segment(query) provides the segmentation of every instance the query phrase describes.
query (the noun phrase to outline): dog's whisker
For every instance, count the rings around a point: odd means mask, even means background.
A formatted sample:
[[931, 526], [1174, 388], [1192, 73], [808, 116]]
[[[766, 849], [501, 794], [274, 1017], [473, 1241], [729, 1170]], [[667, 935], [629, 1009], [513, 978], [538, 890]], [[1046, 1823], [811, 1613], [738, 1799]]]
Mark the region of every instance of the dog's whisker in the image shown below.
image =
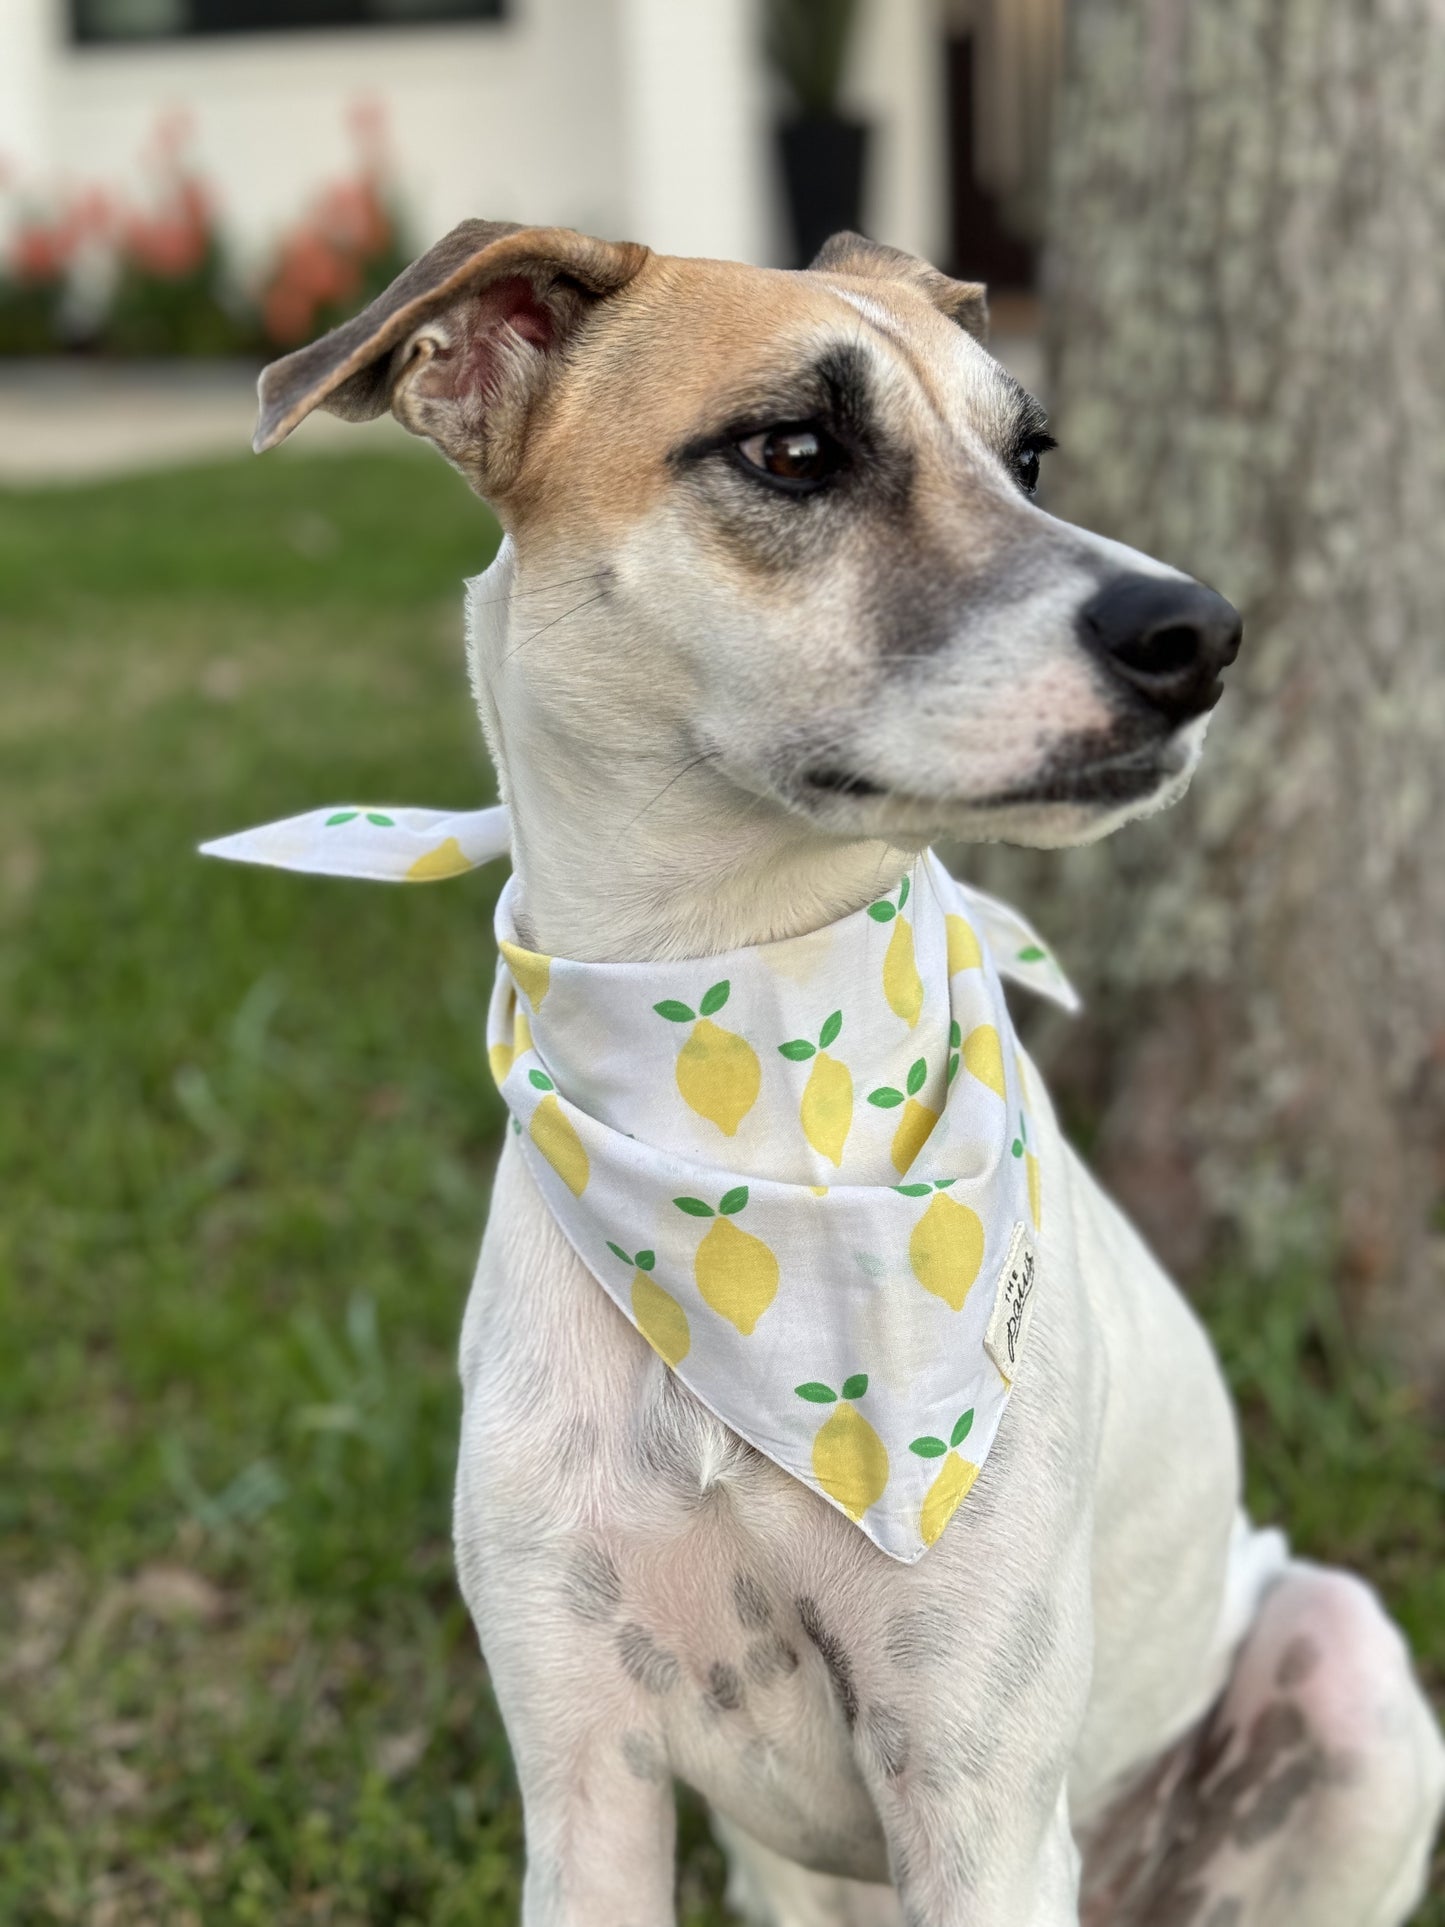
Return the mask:
[[606, 591], [601, 591], [597, 595], [587, 598], [545, 623], [525, 637], [512, 649], [505, 654], [502, 659], [503, 664], [508, 662], [525, 647], [558, 624], [578, 614], [582, 610], [603, 599]]
[[572, 576], [525, 588], [514, 589], [501, 596], [473, 599], [471, 607], [489, 607], [550, 593], [588, 581], [596, 579], [606, 573], [606, 565], [599, 565], [594, 568]]
[[676, 783], [693, 769], [710, 760], [708, 752], [702, 752], [688, 760], [668, 779], [651, 799], [626, 826], [627, 831], [632, 829]]

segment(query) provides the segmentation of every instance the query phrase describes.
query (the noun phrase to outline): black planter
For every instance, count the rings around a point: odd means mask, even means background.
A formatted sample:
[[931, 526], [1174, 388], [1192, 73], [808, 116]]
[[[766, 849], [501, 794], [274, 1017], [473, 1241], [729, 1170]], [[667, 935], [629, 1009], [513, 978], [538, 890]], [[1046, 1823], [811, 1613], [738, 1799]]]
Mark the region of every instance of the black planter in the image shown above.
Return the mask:
[[860, 228], [864, 177], [869, 128], [861, 123], [832, 116], [800, 118], [780, 124], [777, 133], [792, 234], [795, 265], [807, 267], [824, 241], [839, 230]]

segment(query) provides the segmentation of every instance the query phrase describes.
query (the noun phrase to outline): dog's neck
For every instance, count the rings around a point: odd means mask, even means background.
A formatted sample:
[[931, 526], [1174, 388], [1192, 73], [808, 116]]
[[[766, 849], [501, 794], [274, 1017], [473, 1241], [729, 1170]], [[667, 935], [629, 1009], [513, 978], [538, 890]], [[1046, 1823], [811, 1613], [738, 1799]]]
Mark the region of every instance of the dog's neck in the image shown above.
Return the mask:
[[508, 543], [490, 570], [471, 587], [469, 651], [475, 693], [504, 798], [511, 807], [519, 932], [536, 949], [585, 961], [700, 957], [815, 930], [891, 889], [917, 853], [882, 841], [830, 839], [780, 807], [745, 794], [708, 760], [680, 743], [675, 726], [642, 698], [608, 687], [561, 688], [569, 664], [608, 660], [576, 618], [547, 659], [534, 655], [523, 672], [511, 660], [537, 625], [534, 617], [512, 619], [515, 558]]

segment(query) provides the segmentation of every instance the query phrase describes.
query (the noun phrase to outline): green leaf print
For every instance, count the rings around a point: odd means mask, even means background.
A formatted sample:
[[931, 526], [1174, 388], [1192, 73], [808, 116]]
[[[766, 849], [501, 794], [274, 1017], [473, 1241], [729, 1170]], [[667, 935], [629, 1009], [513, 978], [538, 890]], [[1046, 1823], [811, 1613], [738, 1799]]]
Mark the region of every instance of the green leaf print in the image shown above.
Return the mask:
[[916, 1197], [928, 1195], [932, 1188], [931, 1184], [919, 1182], [894, 1186], [895, 1191], [907, 1197]]
[[905, 1102], [903, 1093], [892, 1087], [881, 1087], [868, 1095], [868, 1102], [880, 1108], [891, 1109]]
[[905, 875], [900, 885], [898, 908], [900, 913], [908, 901], [911, 885], [910, 878]]
[[607, 1247], [622, 1263], [629, 1264], [633, 1262], [627, 1253], [613, 1241], [607, 1240]]
[[539, 1090], [546, 1092], [552, 1092], [554, 1088], [552, 1080], [543, 1072], [534, 1068], [528, 1071], [529, 1082]]
[[636, 1254], [634, 1262], [638, 1269], [645, 1272], [650, 1272], [654, 1268], [656, 1260], [654, 1251], [644, 1249]]
[[881, 923], [885, 923], [892, 920], [897, 913], [894, 906], [890, 902], [880, 901], [869, 905], [868, 913], [871, 918]]
[[1038, 962], [1044, 960], [1047, 954], [1043, 948], [1035, 944], [1020, 949], [1017, 954], [1018, 960], [1027, 963]]
[[343, 810], [335, 813], [325, 820], [325, 827], [340, 825], [356, 819], [360, 813], [356, 810]]
[[805, 1061], [815, 1055], [815, 1047], [806, 1040], [792, 1040], [778, 1047], [780, 1054], [792, 1061]]
[[852, 1400], [860, 1398], [866, 1394], [868, 1387], [868, 1374], [860, 1373], [852, 1375], [845, 1380], [842, 1389], [842, 1395], [844, 1399]]
[[800, 1385], [795, 1388], [796, 1395], [809, 1402], [818, 1403], [827, 1403], [836, 1402], [837, 1394], [824, 1384], [815, 1381]]
[[831, 1014], [825, 1022], [820, 1033], [819, 1040], [820, 1048], [825, 1049], [833, 1043], [840, 1034], [843, 1020], [841, 1009]]
[[942, 1439], [931, 1436], [923, 1436], [911, 1442], [909, 1451], [922, 1458], [933, 1458], [944, 1456], [949, 1448]]
[[916, 1096], [926, 1081], [927, 1071], [926, 1060], [921, 1058], [914, 1061], [909, 1070], [907, 1078], [907, 1091], [909, 1096]]
[[701, 1218], [710, 1218], [716, 1215], [712, 1207], [701, 1200], [691, 1197], [680, 1197], [673, 1200], [675, 1206], [688, 1215]]
[[721, 1009], [727, 1003], [730, 993], [730, 981], [724, 980], [710, 987], [703, 996], [700, 1003], [701, 1015], [711, 1016]]
[[655, 1012], [669, 1021], [680, 1023], [690, 1023], [696, 1021], [696, 1013], [687, 1005], [677, 1000], [667, 999], [653, 1005]]
[[974, 1409], [970, 1408], [960, 1416], [954, 1427], [949, 1441], [952, 1448], [958, 1448], [967, 1437], [971, 1429], [974, 1416]]
[[375, 826], [390, 827], [395, 826], [395, 819], [385, 813], [374, 811], [367, 811], [367, 820]]
[[721, 1198], [718, 1209], [723, 1216], [735, 1215], [743, 1210], [748, 1203], [749, 1191], [747, 1186], [743, 1185], [730, 1190]]

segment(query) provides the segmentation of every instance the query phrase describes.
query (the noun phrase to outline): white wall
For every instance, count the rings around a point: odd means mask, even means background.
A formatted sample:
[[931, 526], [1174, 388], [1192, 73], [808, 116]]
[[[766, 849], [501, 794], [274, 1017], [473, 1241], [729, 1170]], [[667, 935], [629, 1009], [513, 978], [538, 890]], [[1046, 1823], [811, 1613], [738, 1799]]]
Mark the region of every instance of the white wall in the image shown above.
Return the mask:
[[760, 63], [757, 17], [752, 0], [618, 0], [624, 82], [623, 107], [626, 194], [633, 235], [659, 251], [764, 262], [773, 254], [766, 124], [766, 86]]
[[860, 32], [850, 63], [847, 92], [850, 109], [874, 123], [865, 219], [873, 238], [935, 260], [948, 252], [944, 44], [944, 14], [938, 0], [866, 0], [860, 11]]
[[[62, 0], [0, 0], [0, 147], [38, 181], [59, 169], [71, 185], [142, 186], [141, 156], [158, 119], [179, 107], [195, 122], [194, 153], [246, 261], [262, 253], [319, 187], [354, 168], [347, 109], [368, 97], [383, 99], [414, 238], [426, 244], [466, 215], [562, 223], [679, 252], [767, 261], [784, 253], [772, 134], [773, 90], [761, 64], [758, 0], [513, 0], [507, 21], [422, 29], [287, 34], [114, 47], [72, 47], [62, 37]], [[938, 0], [866, 0], [849, 83], [849, 105], [875, 122], [867, 227], [881, 239], [928, 254], [944, 245], [943, 94]]]
[[195, 153], [243, 250], [254, 254], [294, 219], [316, 187], [355, 170], [346, 117], [353, 102], [382, 99], [415, 238], [426, 243], [467, 215], [564, 224], [609, 233], [625, 228], [617, 38], [610, 0], [517, 0], [508, 21], [426, 29], [284, 34], [133, 46], [66, 48], [51, 86], [52, 151], [80, 178], [138, 182], [137, 158], [159, 116], [182, 107], [195, 119]]
[[60, 31], [59, 22], [49, 0], [0, 0], [0, 167], [14, 171], [22, 178], [44, 177], [50, 167], [50, 95]]

